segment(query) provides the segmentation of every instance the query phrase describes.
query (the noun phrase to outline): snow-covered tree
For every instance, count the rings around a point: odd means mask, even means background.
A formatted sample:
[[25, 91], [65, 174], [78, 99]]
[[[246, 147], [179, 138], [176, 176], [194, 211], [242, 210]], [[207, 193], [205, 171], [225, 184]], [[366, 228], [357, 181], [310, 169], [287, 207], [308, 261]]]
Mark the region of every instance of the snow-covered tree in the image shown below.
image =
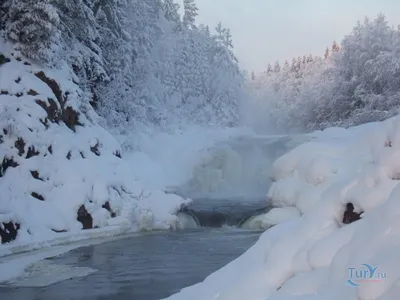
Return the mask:
[[277, 61], [274, 66], [274, 71], [275, 73], [279, 73], [281, 70], [281, 68], [279, 62]]
[[179, 12], [179, 4], [175, 3], [174, 0], [164, 0], [162, 6], [163, 11], [166, 19], [175, 23], [179, 23], [180, 19]]
[[208, 25], [200, 24], [198, 30], [203, 34], [208, 37], [211, 37], [210, 29]]
[[60, 18], [60, 30], [62, 33], [60, 44], [60, 49], [55, 59], [66, 59], [74, 68], [83, 80], [82, 84], [86, 84], [93, 85], [102, 80], [108, 80], [108, 75], [105, 67], [106, 63], [104, 59], [100, 43], [101, 37], [94, 12], [85, 0], [57, 0], [57, 8]]
[[219, 22], [216, 28], [216, 39], [223, 44], [226, 48], [231, 49], [233, 49], [233, 45], [232, 36], [230, 30], [231, 29], [225, 28], [223, 27], [221, 22]]
[[340, 47], [336, 41], [334, 41], [332, 45], [331, 52], [334, 53], [338, 52], [340, 51]]
[[266, 70], [267, 74], [269, 74], [273, 72], [273, 69], [271, 64], [268, 64], [267, 68], [267, 72]]
[[195, 24], [196, 17], [198, 16], [198, 10], [195, 0], [184, 0], [183, 3], [184, 10], [183, 21], [183, 25], [187, 28], [194, 28], [196, 27]]
[[47, 61], [51, 58], [51, 52], [52, 44], [57, 41], [60, 36], [59, 26], [60, 20], [57, 9], [51, 0], [43, 0], [39, 1], [33, 0], [26, 0], [24, 1], [3, 1], [2, 5], [2, 20], [4, 20], [3, 26], [6, 31], [6, 35], [13, 41], [18, 43], [22, 53], [27, 56], [36, 59], [41, 59]]
[[283, 71], [288, 72], [289, 72], [290, 68], [291, 68], [289, 64], [288, 60], [285, 60], [283, 67], [282, 66]]
[[373, 22], [366, 18], [363, 24], [359, 23], [350, 35], [346, 36], [342, 43], [342, 48], [334, 59], [334, 67], [332, 71], [332, 75], [335, 79], [333, 101], [328, 104], [325, 109], [330, 109], [332, 114], [336, 120], [341, 120], [342, 118], [351, 119], [356, 123], [365, 122], [369, 120], [374, 120], [381, 119], [387, 115], [387, 111], [398, 105], [398, 101], [394, 100], [397, 96], [400, 87], [398, 62], [400, 57], [394, 53], [396, 39], [394, 30], [388, 24], [384, 15], [379, 15]]
[[325, 51], [324, 58], [327, 59], [330, 55], [330, 49], [327, 47]]
[[352, 32], [344, 38], [340, 46], [334, 42], [331, 49], [327, 48], [323, 58], [308, 56], [306, 64], [293, 60], [292, 67], [292, 72], [288, 72], [285, 66], [280, 73], [275, 73], [264, 80], [265, 93], [269, 99], [265, 103], [269, 105], [271, 116], [283, 127], [300, 130], [311, 130], [323, 128], [330, 126], [347, 126], [385, 119], [399, 113], [400, 106], [400, 30], [389, 26], [385, 16], [381, 14], [371, 21], [367, 18], [362, 22], [358, 22]]
[[238, 121], [238, 107], [243, 95], [243, 85], [244, 77], [239, 68], [237, 60], [232, 51], [233, 45], [231, 32], [220, 24], [217, 28], [216, 33], [212, 34], [207, 26], [195, 26], [195, 21], [198, 11], [194, 0], [184, 0], [184, 16], [179, 16], [179, 5], [173, 0], [0, 0], [1, 33], [18, 43], [18, 47], [27, 57], [39, 59], [50, 67], [56, 67], [67, 63], [75, 73], [85, 96], [104, 119], [104, 123], [124, 135], [139, 129], [152, 126], [166, 131], [183, 124], [208, 124], [231, 125]]

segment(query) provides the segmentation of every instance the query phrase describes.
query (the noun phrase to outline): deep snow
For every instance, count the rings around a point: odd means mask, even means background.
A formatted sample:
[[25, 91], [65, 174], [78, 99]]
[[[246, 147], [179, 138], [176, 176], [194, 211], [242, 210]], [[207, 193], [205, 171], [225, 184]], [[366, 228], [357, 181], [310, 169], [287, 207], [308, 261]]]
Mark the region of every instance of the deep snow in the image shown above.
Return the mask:
[[[0, 156], [2, 162], [0, 186], [1, 193], [0, 204], [0, 226], [11, 222], [20, 226], [16, 240], [8, 244], [0, 246], [0, 254], [4, 255], [86, 238], [119, 234], [140, 230], [167, 229], [179, 228], [180, 223], [176, 213], [182, 205], [190, 201], [173, 194], [168, 194], [139, 181], [131, 165], [125, 159], [120, 144], [104, 129], [97, 122], [99, 118], [89, 104], [84, 101], [83, 93], [74, 82], [78, 80], [66, 66], [59, 69], [47, 69], [36, 65], [22, 57], [8, 45], [0, 42], [0, 53], [9, 60], [0, 66], [0, 125], [1, 129]], [[77, 219], [77, 211], [83, 206], [93, 219], [91, 226], [100, 228], [87, 232], [82, 231], [82, 225]]]
[[[239, 258], [208, 277], [204, 282], [185, 289], [167, 299], [220, 300], [291, 300], [330, 300], [344, 299], [349, 300], [398, 300], [400, 281], [400, 209], [399, 205], [400, 189], [398, 185], [400, 170], [400, 116], [380, 123], [373, 123], [349, 129], [332, 128], [308, 135], [311, 141], [301, 145], [276, 160], [273, 166], [272, 185], [267, 198], [284, 211], [272, 212], [278, 225], [267, 230], [255, 245]], [[346, 203], [353, 203], [357, 212], [363, 212], [362, 219], [348, 225], [342, 223]], [[258, 217], [259, 223], [271, 221], [271, 216], [268, 212], [264, 217]], [[377, 268], [373, 276], [368, 273], [367, 265], [372, 268]], [[364, 277], [356, 278], [356, 271], [361, 272]], [[358, 287], [346, 283], [349, 279]]]

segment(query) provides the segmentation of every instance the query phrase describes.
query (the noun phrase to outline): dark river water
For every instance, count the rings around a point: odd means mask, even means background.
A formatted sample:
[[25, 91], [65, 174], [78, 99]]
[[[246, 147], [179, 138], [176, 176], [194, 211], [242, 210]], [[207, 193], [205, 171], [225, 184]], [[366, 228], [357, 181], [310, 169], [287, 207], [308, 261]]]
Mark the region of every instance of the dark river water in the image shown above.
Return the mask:
[[158, 300], [178, 292], [183, 288], [204, 280], [208, 275], [222, 267], [243, 253], [258, 239], [260, 232], [251, 232], [239, 229], [226, 228], [222, 229], [203, 228], [182, 232], [157, 232], [97, 245], [79, 248], [55, 258], [50, 259], [52, 264], [69, 265], [76, 267], [88, 267], [97, 271], [85, 277], [75, 278], [44, 287], [6, 287], [0, 288], [0, 298], [10, 300], [98, 300], [102, 299], [123, 300]]
[[[199, 203], [194, 208], [194, 213], [199, 216], [203, 224], [211, 224], [213, 227], [203, 227], [195, 229], [173, 232], [159, 232], [147, 233], [133, 237], [123, 238], [109, 242], [76, 249], [57, 257], [50, 258], [44, 261], [46, 266], [50, 265], [53, 269], [69, 267], [89, 268], [95, 270], [92, 274], [82, 277], [77, 277], [46, 286], [29, 287], [27, 283], [24, 287], [10, 286], [0, 286], [0, 299], [15, 300], [96, 300], [104, 299], [117, 300], [156, 300], [164, 298], [178, 292], [183, 288], [197, 283], [239, 256], [257, 241], [260, 235], [261, 231], [251, 231], [229, 226], [219, 227], [215, 224], [222, 225], [221, 219], [228, 218], [227, 223], [235, 223], [265, 206], [264, 202], [254, 202], [245, 205], [234, 203], [219, 205], [215, 203], [207, 209], [207, 205]], [[49, 272], [48, 267], [38, 270], [39, 277]], [[207, 222], [207, 217], [219, 219], [217, 223], [213, 221]], [[217, 213], [217, 218], [213, 212]]]

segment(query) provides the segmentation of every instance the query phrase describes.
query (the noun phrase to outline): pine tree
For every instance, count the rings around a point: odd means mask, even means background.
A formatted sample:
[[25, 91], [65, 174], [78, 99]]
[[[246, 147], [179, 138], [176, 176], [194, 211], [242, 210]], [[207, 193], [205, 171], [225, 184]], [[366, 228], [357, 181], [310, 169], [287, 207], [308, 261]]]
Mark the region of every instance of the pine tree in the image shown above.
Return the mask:
[[281, 68], [279, 62], [278, 61], [275, 63], [274, 70], [275, 73], [279, 73], [281, 70]]
[[199, 29], [199, 31], [205, 35], [205, 36], [210, 37], [211, 37], [211, 35], [210, 30], [208, 25], [200, 24]]
[[302, 59], [300, 56], [297, 58], [296, 67], [296, 72], [297, 72], [301, 69]]
[[15, 42], [19, 43], [23, 54], [34, 59], [40, 59], [46, 61], [50, 60], [51, 56], [50, 50], [52, 43], [56, 41], [60, 36], [60, 31], [57, 29], [60, 23], [60, 19], [56, 8], [50, 0], [44, 0], [40, 1], [34, 0], [27, 0], [25, 1], [9, 1], [2, 5], [4, 10], [7, 10], [8, 14], [4, 24], [8, 37]]
[[[130, 45], [131, 47], [132, 38], [130, 34], [126, 31], [129, 27], [128, 22], [129, 9], [128, 0], [103, 0], [99, 6], [93, 9], [93, 13], [94, 21], [97, 22], [97, 30], [100, 38], [94, 41], [101, 47], [108, 65], [107, 70], [114, 68], [121, 70], [124, 64], [128, 63], [132, 60]], [[116, 71], [115, 69], [110, 72]]]
[[162, 9], [164, 13], [165, 18], [168, 20], [173, 22], [177, 24], [180, 22], [179, 9], [179, 4], [175, 3], [174, 0], [164, 0], [162, 4]]
[[222, 43], [223, 45], [229, 49], [233, 49], [233, 45], [232, 36], [230, 30], [231, 29], [224, 28], [221, 23], [220, 21], [215, 29], [217, 34], [216, 37], [216, 39]]
[[266, 70], [267, 74], [269, 74], [273, 72], [273, 68], [272, 68], [271, 64], [268, 64], [267, 68], [267, 72]]
[[340, 47], [336, 41], [334, 41], [332, 45], [331, 51], [332, 53], [336, 53], [340, 51]]
[[183, 24], [185, 28], [196, 28], [195, 24], [195, 20], [198, 15], [198, 10], [195, 0], [185, 0], [183, 1], [184, 7]]
[[8, 13], [10, 2], [9, 4], [8, 0], [0, 0], [0, 30], [5, 30], [6, 21], [8, 17]]
[[324, 58], [327, 59], [330, 55], [330, 51], [328, 47], [327, 47], [325, 51]]
[[291, 70], [290, 68], [291, 72], [295, 72], [297, 68], [296, 65], [297, 67], [297, 62], [295, 58], [292, 59]]
[[251, 73], [251, 80], [255, 81], [254, 80], [256, 79], [255, 74], [255, 73], [253, 70]]
[[[104, 55], [105, 45], [102, 45], [103, 40], [101, 34], [102, 30], [110, 26], [109, 30], [103, 32], [105, 38], [109, 44], [114, 41], [117, 28], [110, 29], [116, 25], [112, 22], [112, 16], [106, 17], [106, 12], [109, 14], [108, 10], [104, 11], [102, 6], [107, 7], [111, 4], [107, 0], [100, 1], [100, 5], [92, 7], [86, 0], [56, 0], [60, 18], [60, 29], [62, 33], [61, 40], [63, 45], [60, 56], [74, 66], [82, 80], [82, 85], [87, 85], [92, 86], [102, 81], [108, 81], [108, 75], [106, 69], [106, 64]], [[95, 15], [99, 15], [103, 16], [104, 21], [98, 22]]]
[[307, 58], [307, 63], [313, 62], [314, 60], [313, 56], [312, 55], [311, 53]]
[[283, 68], [285, 71], [289, 71], [290, 70], [290, 66], [288, 61], [286, 60], [284, 64]]

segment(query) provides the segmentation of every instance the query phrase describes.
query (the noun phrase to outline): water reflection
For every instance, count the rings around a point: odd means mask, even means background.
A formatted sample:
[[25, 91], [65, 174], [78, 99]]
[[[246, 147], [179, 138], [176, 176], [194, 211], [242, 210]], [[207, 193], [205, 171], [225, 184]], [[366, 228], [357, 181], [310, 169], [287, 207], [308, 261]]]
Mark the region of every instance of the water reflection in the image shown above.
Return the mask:
[[89, 276], [81, 278], [76, 278], [41, 288], [0, 288], [1, 299], [14, 300], [98, 300], [102, 299], [123, 300], [156, 300], [164, 298], [177, 292], [184, 287], [194, 284], [203, 280], [210, 274], [240, 255], [258, 239], [259, 232], [251, 232], [238, 229], [210, 229], [205, 228], [182, 232], [159, 232], [103, 244], [79, 248], [61, 256], [50, 259], [53, 263], [58, 264], [92, 268], [98, 271]]

